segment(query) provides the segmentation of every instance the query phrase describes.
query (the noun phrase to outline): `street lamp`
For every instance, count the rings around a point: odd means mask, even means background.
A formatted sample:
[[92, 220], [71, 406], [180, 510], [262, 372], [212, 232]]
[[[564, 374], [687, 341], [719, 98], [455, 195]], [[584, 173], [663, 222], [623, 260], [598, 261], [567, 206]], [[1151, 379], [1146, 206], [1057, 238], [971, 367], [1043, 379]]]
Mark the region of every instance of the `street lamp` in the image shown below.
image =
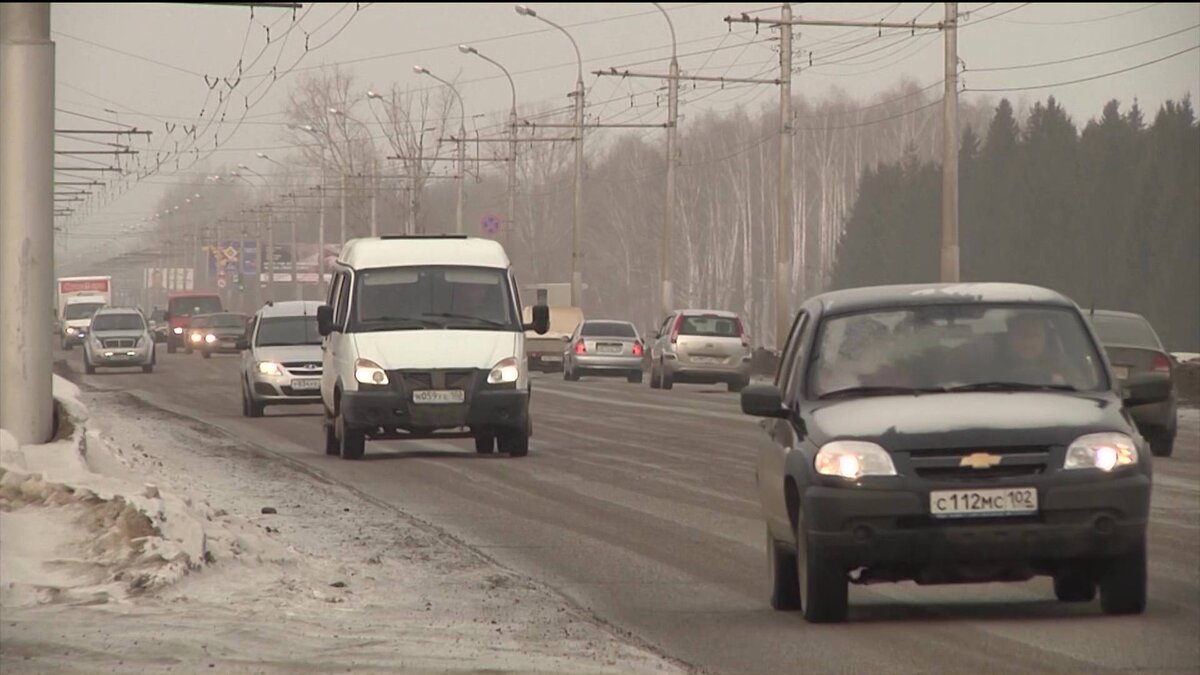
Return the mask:
[[671, 269], [671, 232], [673, 227], [675, 196], [676, 143], [677, 139], [679, 70], [677, 58], [677, 43], [675, 29], [670, 16], [659, 3], [653, 3], [667, 21], [672, 40], [672, 55], [669, 68], [668, 89], [667, 160], [666, 192], [662, 235], [660, 269], [660, 311], [658, 316], [663, 316], [673, 309]]
[[581, 306], [582, 276], [580, 269], [580, 256], [579, 241], [583, 203], [583, 134], [584, 96], [582, 58], [577, 42], [565, 28], [539, 15], [531, 8], [525, 5], [516, 5], [515, 10], [519, 15], [531, 17], [553, 27], [566, 36], [573, 46], [577, 60], [577, 78], [575, 91], [573, 95], [575, 99], [575, 161], [574, 184], [574, 214], [572, 226], [571, 293], [572, 306]]
[[470, 45], [461, 44], [457, 47], [463, 55], [474, 55], [498, 67], [504, 74], [508, 80], [511, 92], [511, 101], [509, 127], [510, 145], [508, 163], [508, 216], [509, 222], [505, 225], [502, 236], [506, 248], [511, 248], [511, 231], [515, 218], [516, 199], [517, 123], [517, 94], [514, 81], [510, 73], [502, 64], [480, 52]]
[[415, 65], [413, 69], [415, 73], [429, 76], [449, 87], [458, 100], [460, 108], [460, 128], [457, 140], [458, 171], [456, 209], [456, 233], [464, 234], [464, 203], [465, 163], [465, 105], [460, 94], [452, 83], [438, 76], [420, 65]]

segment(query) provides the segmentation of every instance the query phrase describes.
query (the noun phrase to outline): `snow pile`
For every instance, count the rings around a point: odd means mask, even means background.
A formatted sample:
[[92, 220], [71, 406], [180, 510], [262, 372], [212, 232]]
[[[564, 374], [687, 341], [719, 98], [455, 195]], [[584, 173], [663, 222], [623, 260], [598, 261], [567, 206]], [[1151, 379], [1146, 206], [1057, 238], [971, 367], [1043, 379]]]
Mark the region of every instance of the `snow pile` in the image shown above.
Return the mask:
[[44, 445], [19, 446], [12, 435], [0, 429], [0, 608], [52, 603], [95, 604], [121, 600], [171, 584], [219, 558], [246, 557], [276, 561], [289, 559], [289, 551], [221, 517], [221, 513], [161, 491], [155, 486], [138, 481], [100, 436], [87, 428], [88, 413], [74, 384], [55, 376], [54, 387], [60, 418], [59, 437]]

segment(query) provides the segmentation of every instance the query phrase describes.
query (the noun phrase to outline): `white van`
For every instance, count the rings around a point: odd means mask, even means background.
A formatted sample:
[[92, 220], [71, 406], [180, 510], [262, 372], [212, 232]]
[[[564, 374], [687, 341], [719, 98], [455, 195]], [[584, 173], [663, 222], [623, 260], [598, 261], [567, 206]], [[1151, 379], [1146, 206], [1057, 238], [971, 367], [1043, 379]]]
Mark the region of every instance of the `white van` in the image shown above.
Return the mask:
[[325, 412], [326, 453], [349, 459], [362, 458], [366, 440], [473, 437], [478, 453], [503, 452], [515, 457], [527, 455], [531, 428], [529, 413], [530, 384], [524, 346], [524, 330], [547, 331], [549, 311], [543, 306], [534, 307], [531, 324], [522, 324], [522, 312], [508, 257], [497, 241], [439, 234], [435, 236], [392, 236], [358, 239], [347, 242], [335, 264], [326, 305], [318, 308], [318, 327], [323, 339], [321, 397]]

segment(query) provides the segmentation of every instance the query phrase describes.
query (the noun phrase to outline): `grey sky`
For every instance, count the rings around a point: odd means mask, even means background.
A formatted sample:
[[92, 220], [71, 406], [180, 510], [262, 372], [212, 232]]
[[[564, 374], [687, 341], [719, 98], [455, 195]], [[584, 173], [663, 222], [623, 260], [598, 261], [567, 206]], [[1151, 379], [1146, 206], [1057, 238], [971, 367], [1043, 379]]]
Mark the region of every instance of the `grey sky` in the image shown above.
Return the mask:
[[[210, 93], [203, 76], [233, 75], [245, 43], [243, 82], [237, 85], [225, 124], [220, 125], [221, 148], [184, 174], [190, 181], [203, 174], [202, 168], [260, 162], [254, 152], [264, 149], [284, 158], [282, 104], [297, 72], [283, 75], [249, 111], [244, 124], [228, 139], [235, 119], [246, 109], [242, 96], [256, 85], [266, 85], [278, 57], [277, 74], [298, 60], [297, 70], [339, 62], [352, 70], [362, 89], [435, 84], [411, 71], [418, 63], [449, 79], [458, 77], [469, 115], [481, 115], [480, 127], [507, 113], [509, 85], [491, 64], [459, 54], [456, 44], [470, 43], [514, 72], [521, 106], [565, 106], [575, 78], [575, 58], [567, 39], [543, 23], [515, 14], [512, 4], [365, 4], [353, 19], [354, 3], [321, 3], [310, 7], [284, 45], [278, 39], [253, 67], [249, 62], [266, 47], [266, 25], [277, 39], [291, 22], [292, 10], [257, 9], [252, 23], [249, 9], [207, 4], [53, 4], [52, 27], [57, 45], [57, 108], [153, 130], [152, 148], [173, 149], [176, 140], [186, 141], [181, 127], [168, 134], [164, 123], [194, 124], [207, 95], [211, 114], [220, 85]], [[1200, 4], [1072, 4], [961, 3], [968, 14], [958, 40], [968, 90], [1030, 87], [1087, 78], [1146, 63], [1200, 44]], [[671, 39], [663, 16], [648, 3], [531, 4], [541, 15], [568, 27], [581, 46], [589, 101], [589, 114], [605, 121], [656, 121], [666, 115], [654, 100], [659, 81], [597, 78], [588, 71], [624, 64], [643, 71], [666, 72]], [[822, 96], [837, 88], [857, 98], [869, 98], [907, 77], [926, 85], [942, 80], [942, 39], [937, 32], [876, 36], [875, 29], [798, 28], [796, 94]], [[686, 74], [772, 77], [778, 70], [772, 30], [737, 25], [731, 33], [721, 18], [754, 10], [757, 17], [778, 17], [778, 5], [717, 3], [666, 3], [678, 36], [681, 67]], [[968, 93], [964, 96], [1008, 97], [1019, 104], [1055, 95], [1079, 124], [1098, 114], [1103, 103], [1114, 96], [1127, 106], [1136, 96], [1150, 117], [1164, 100], [1195, 93], [1200, 81], [1200, 52], [1193, 51], [1130, 72], [1072, 85], [1001, 93]], [[72, 225], [72, 231], [113, 235], [119, 247], [122, 227], [151, 213], [172, 172], [165, 171]], [[856, 4], [802, 3], [793, 6], [797, 17], [936, 22], [943, 14], [942, 3]], [[684, 92], [682, 115], [746, 104], [755, 107], [777, 100], [777, 88], [763, 85], [721, 88], [711, 85]], [[103, 128], [97, 121], [58, 112], [57, 127]], [[1108, 54], [1037, 67], [995, 71], [982, 70], [1064, 60], [1111, 50]], [[365, 98], [353, 110], [360, 120], [372, 122]], [[329, 42], [304, 54], [305, 32], [311, 47]]]

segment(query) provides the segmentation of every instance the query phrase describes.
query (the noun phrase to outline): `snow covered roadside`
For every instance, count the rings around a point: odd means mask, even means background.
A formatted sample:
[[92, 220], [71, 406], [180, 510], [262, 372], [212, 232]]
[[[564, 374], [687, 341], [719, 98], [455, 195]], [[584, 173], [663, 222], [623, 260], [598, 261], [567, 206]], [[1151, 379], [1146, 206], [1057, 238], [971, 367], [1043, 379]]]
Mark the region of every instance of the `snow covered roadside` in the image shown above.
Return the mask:
[[366, 497], [203, 424], [148, 405], [128, 393], [79, 393], [56, 379], [56, 391], [78, 420], [71, 438], [44, 446], [16, 448], [10, 437], [0, 443], [0, 673], [80, 672], [155, 673], [463, 672], [670, 673], [682, 670], [598, 623], [553, 592], [507, 570], [451, 538]]

